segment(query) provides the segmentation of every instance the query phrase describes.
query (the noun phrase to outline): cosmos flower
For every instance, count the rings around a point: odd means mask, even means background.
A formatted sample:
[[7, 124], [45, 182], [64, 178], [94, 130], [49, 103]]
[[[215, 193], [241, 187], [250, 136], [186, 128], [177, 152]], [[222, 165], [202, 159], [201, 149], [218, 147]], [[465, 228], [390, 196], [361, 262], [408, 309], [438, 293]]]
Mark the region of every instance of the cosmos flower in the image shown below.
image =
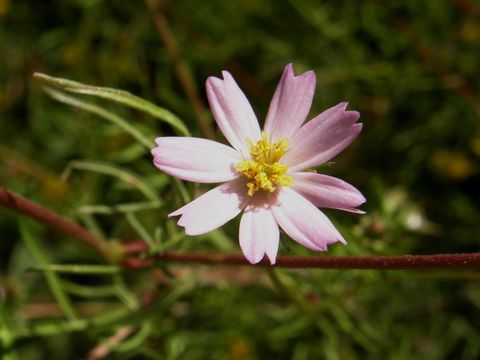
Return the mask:
[[317, 251], [326, 251], [329, 244], [346, 241], [335, 227], [318, 207], [338, 209], [358, 213], [363, 213], [357, 207], [366, 201], [363, 195], [351, 185], [337, 178], [320, 174], [310, 170], [330, 160], [348, 146], [360, 133], [363, 124], [357, 122], [360, 113], [346, 110], [347, 103], [343, 102], [323, 112], [311, 120], [303, 124], [309, 112], [314, 94], [316, 79], [312, 70], [298, 76], [294, 75], [293, 68], [290, 63], [285, 69], [270, 104], [263, 132], [249, 102], [229, 72], [222, 71], [223, 78], [208, 77], [206, 86], [209, 103], [218, 126], [232, 147], [210, 140], [192, 137], [160, 137], [156, 139], [157, 147], [152, 150], [155, 166], [164, 172], [179, 179], [201, 183], [223, 183], [168, 215], [180, 217], [177, 225], [183, 226], [187, 235], [200, 235], [218, 228], [242, 212], [239, 231], [239, 241], [243, 254], [251, 264], [259, 263], [266, 254], [271, 263], [275, 264], [279, 243], [279, 226], [291, 238], [307, 248]]

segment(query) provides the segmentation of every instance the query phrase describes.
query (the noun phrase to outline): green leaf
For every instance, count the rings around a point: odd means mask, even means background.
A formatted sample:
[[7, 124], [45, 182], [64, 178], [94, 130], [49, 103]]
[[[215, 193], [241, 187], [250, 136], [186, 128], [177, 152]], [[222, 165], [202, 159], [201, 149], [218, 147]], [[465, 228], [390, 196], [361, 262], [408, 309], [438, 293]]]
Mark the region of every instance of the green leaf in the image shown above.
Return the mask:
[[12, 328], [8, 314], [6, 306], [6, 301], [0, 301], [0, 349], [4, 350], [1, 355], [2, 355], [1, 360], [14, 360], [18, 359], [17, 355], [13, 348], [13, 345], [15, 341], [15, 334]]
[[73, 320], [67, 323], [63, 321], [49, 321], [33, 323], [28, 326], [20, 326], [16, 329], [18, 338], [24, 338], [42, 336], [53, 336], [68, 333], [82, 331], [92, 327], [94, 328], [107, 330], [115, 326], [134, 325], [138, 325], [150, 320], [161, 317], [180, 298], [192, 290], [193, 285], [188, 283], [182, 284], [172, 290], [164, 297], [150, 306], [140, 309], [136, 312], [132, 312], [127, 309], [116, 309], [104, 314], [100, 314], [89, 319], [81, 319]]
[[63, 90], [75, 93], [95, 96], [106, 99], [126, 105], [138, 110], [143, 111], [171, 125], [176, 130], [179, 135], [190, 136], [188, 129], [178, 117], [169, 111], [145, 100], [126, 91], [110, 88], [93, 86], [84, 84], [66, 79], [53, 77], [42, 73], [34, 73], [34, 77]]
[[127, 203], [112, 205], [111, 206], [98, 204], [99, 205], [86, 205], [78, 207], [76, 211], [77, 214], [104, 214], [109, 215], [117, 213], [133, 213], [141, 211], [159, 209], [163, 204], [159, 201], [152, 201], [150, 202], [141, 202]]
[[40, 271], [48, 273], [60, 273], [71, 274], [94, 275], [108, 275], [117, 274], [121, 272], [121, 268], [115, 266], [107, 265], [96, 265], [74, 264], [69, 264], [65, 265], [61, 264], [43, 264], [41, 265], [33, 266], [28, 269], [34, 271]]
[[62, 280], [62, 284], [64, 289], [69, 293], [80, 297], [87, 298], [97, 298], [110, 297], [116, 295], [116, 289], [114, 285], [98, 285], [94, 286], [77, 284], [77, 283], [65, 280]]
[[141, 238], [143, 240], [152, 248], [156, 247], [156, 245], [154, 239], [143, 225], [134, 214], [135, 213], [127, 212], [125, 215], [126, 218], [131, 227], [132, 227]]
[[36, 268], [42, 268], [45, 272], [45, 276], [46, 278], [52, 293], [58, 304], [66, 316], [71, 320], [77, 319], [76, 313], [68, 295], [64, 291], [61, 282], [59, 278], [52, 268], [53, 265], [50, 265], [49, 262], [40, 245], [32, 234], [26, 221], [20, 218], [19, 225], [19, 229], [22, 237], [27, 247], [30, 251], [35, 259], [39, 264]]
[[145, 197], [154, 202], [159, 202], [161, 201], [156, 192], [156, 191], [145, 182], [131, 172], [111, 164], [101, 162], [78, 160], [70, 162], [62, 175], [62, 179], [65, 180], [70, 176], [72, 169], [75, 169], [100, 173], [116, 177], [136, 188], [145, 195]]
[[81, 109], [91, 113], [95, 114], [119, 127], [133, 137], [146, 148], [150, 149], [154, 147], [154, 142], [140, 132], [133, 126], [129, 124], [126, 120], [115, 114], [99, 106], [92, 103], [81, 100], [77, 98], [49, 88], [45, 88], [45, 91], [54, 99], [61, 102]]

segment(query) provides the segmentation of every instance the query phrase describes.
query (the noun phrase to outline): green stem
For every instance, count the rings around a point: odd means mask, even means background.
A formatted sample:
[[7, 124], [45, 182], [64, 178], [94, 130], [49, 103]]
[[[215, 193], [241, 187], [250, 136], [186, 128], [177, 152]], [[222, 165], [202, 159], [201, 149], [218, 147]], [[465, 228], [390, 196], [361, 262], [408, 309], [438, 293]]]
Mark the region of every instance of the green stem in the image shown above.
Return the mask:
[[34, 77], [50, 84], [65, 91], [81, 94], [95, 96], [113, 101], [147, 113], [158, 119], [167, 123], [173, 126], [177, 133], [184, 136], [190, 136], [188, 129], [178, 117], [169, 111], [145, 100], [128, 92], [121, 90], [103, 87], [92, 86], [65, 79], [52, 77], [48, 75], [39, 73], [34, 73]]
[[64, 103], [84, 110], [97, 115], [111, 122], [129, 134], [142, 145], [147, 149], [153, 148], [155, 144], [152, 139], [149, 138], [144, 135], [133, 126], [131, 125], [124, 119], [119, 116], [96, 105], [62, 93], [58, 91], [49, 88], [45, 88], [45, 91], [54, 99]]
[[91, 327], [99, 329], [105, 329], [123, 325], [138, 325], [143, 323], [148, 320], [155, 318], [163, 314], [182, 296], [188, 292], [192, 287], [184, 285], [177, 287], [159, 301], [150, 306], [134, 312], [127, 309], [112, 311], [104, 315], [99, 315], [89, 319], [79, 319], [68, 322], [53, 321], [33, 324], [27, 327], [20, 327], [16, 329], [17, 338], [25, 338], [43, 336], [55, 336], [61, 334], [83, 331]]
[[88, 230], [96, 236], [100, 238], [106, 238], [105, 234], [101, 228], [93, 215], [91, 214], [81, 213], [83, 214], [79, 214], [79, 216]]
[[270, 267], [272, 268], [267, 268], [267, 272], [275, 288], [282, 294], [289, 299], [298, 306], [298, 307], [304, 314], [309, 315], [312, 313], [312, 308], [301, 294], [290, 287], [286, 283], [277, 269]]
[[177, 189], [181, 196], [184, 203], [187, 203], [191, 201], [192, 199], [189, 193], [186, 188], [184, 183], [182, 181], [175, 178], [174, 179], [174, 185]]
[[121, 180], [142, 192], [147, 199], [153, 202], [159, 202], [161, 201], [154, 188], [149, 185], [138, 176], [129, 171], [117, 166], [108, 163], [96, 161], [76, 160], [69, 163], [62, 175], [62, 179], [65, 180], [69, 177], [73, 169], [94, 172], [115, 177]]
[[19, 228], [23, 239], [27, 247], [40, 266], [46, 267], [45, 274], [48, 283], [52, 293], [57, 302], [64, 313], [69, 320], [74, 320], [78, 318], [67, 294], [63, 290], [60, 279], [56, 273], [46, 268], [50, 265], [46, 255], [45, 255], [37, 241], [30, 231], [29, 227], [26, 220], [20, 219], [20, 224]]
[[134, 213], [129, 212], [125, 214], [126, 218], [131, 227], [135, 230], [142, 240], [146, 242], [151, 248], [155, 248], [157, 245], [154, 240], [154, 239], [148, 232], [141, 222], [137, 218]]
[[124, 303], [126, 307], [133, 311], [139, 309], [139, 303], [134, 295], [127, 287], [122, 277], [115, 275], [114, 278], [115, 290], [116, 294], [120, 300]]
[[42, 264], [30, 267], [30, 270], [37, 271], [42, 271], [48, 273], [61, 273], [70, 274], [91, 275], [95, 276], [104, 275], [112, 275], [120, 273], [122, 270], [122, 268], [115, 266], [111, 265], [81, 264]]
[[6, 306], [3, 298], [0, 303], [0, 360], [17, 360], [18, 358], [13, 348], [15, 340], [15, 335], [11, 328], [9, 320], [7, 314]]
[[90, 286], [78, 284], [67, 280], [63, 280], [62, 283], [64, 289], [67, 292], [74, 295], [85, 298], [99, 298], [112, 296], [116, 294], [116, 288], [112, 285], [104, 285]]

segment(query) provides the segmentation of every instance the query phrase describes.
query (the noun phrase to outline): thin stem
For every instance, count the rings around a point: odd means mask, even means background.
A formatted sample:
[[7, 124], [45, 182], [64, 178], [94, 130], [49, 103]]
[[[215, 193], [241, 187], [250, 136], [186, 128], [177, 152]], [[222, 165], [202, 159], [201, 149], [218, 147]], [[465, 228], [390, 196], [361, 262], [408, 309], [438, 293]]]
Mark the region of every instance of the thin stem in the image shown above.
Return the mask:
[[[425, 255], [381, 256], [278, 256], [275, 267], [298, 268], [350, 269], [404, 270], [461, 269], [480, 269], [480, 253], [475, 253], [471, 254], [447, 254]], [[181, 253], [173, 252], [166, 252], [155, 256], [156, 261], [160, 263], [165, 262], [197, 263], [213, 265], [218, 265], [222, 264], [231, 265], [251, 265], [242, 255], [232, 254]], [[268, 260], [265, 259], [255, 266], [271, 266]], [[128, 267], [128, 259], [126, 263]]]
[[144, 241], [151, 247], [153, 248], [157, 246], [153, 238], [147, 230], [135, 215], [135, 214], [131, 212], [127, 212], [125, 215], [126, 218], [131, 227], [132, 227], [141, 238]]
[[311, 308], [303, 296], [297, 290], [292, 288], [286, 284], [285, 280], [283, 280], [279, 270], [272, 267], [267, 268], [267, 272], [273, 284], [278, 291], [297, 305], [300, 310], [306, 315], [312, 314]]
[[48, 268], [49, 262], [47, 257], [37, 240], [31, 232], [25, 219], [20, 219], [20, 232], [25, 243], [30, 252], [38, 264], [47, 268], [45, 271], [45, 276], [53, 296], [67, 318], [71, 321], [75, 320], [78, 318], [73, 305], [68, 295], [65, 293], [58, 275]]
[[[221, 264], [234, 265], [251, 265], [242, 255], [230, 254], [188, 253], [165, 252], [146, 259], [135, 257], [149, 249], [148, 245], [140, 241], [136, 241], [125, 244], [120, 248], [112, 247], [113, 245], [102, 240], [89, 233], [86, 229], [71, 221], [0, 186], [0, 204], [13, 210], [40, 221], [45, 225], [62, 233], [69, 235], [103, 255], [109, 259], [119, 260], [126, 255], [130, 257], [122, 262], [125, 267], [133, 269], [140, 269], [151, 266], [156, 262], [161, 263], [167, 262], [196, 263], [215, 265]], [[275, 267], [299, 268], [350, 269], [404, 270], [451, 269], [480, 269], [480, 252], [470, 254], [445, 254], [423, 255], [383, 256], [278, 256]], [[265, 259], [255, 266], [270, 266], [269, 262]]]
[[3, 351], [0, 355], [1, 360], [14, 360], [18, 359], [18, 358], [13, 346], [15, 342], [15, 334], [11, 326], [6, 307], [6, 302], [2, 299], [0, 299], [0, 350], [3, 349]]
[[61, 92], [46, 87], [45, 90], [50, 96], [56, 100], [94, 114], [114, 124], [129, 134], [148, 150], [154, 146], [153, 140], [149, 137], [143, 134], [134, 126], [124, 119], [112, 112], [106, 110], [101, 107], [96, 105], [65, 94]]
[[162, 1], [156, 0], [146, 0], [147, 5], [153, 15], [154, 21], [159, 35], [174, 66], [174, 69], [181, 85], [190, 103], [191, 103], [202, 132], [204, 136], [210, 139], [215, 139], [215, 134], [204, 105], [198, 93], [198, 90], [194, 82], [190, 71], [186, 63], [181, 56], [179, 48], [174, 35], [166, 18], [162, 10]]
[[123, 251], [114, 243], [110, 243], [94, 235], [81, 226], [25, 198], [20, 195], [8, 190], [4, 187], [0, 187], [0, 204], [12, 210], [30, 217], [59, 232], [70, 236], [76, 239], [81, 243], [96, 251], [109, 261], [114, 262], [118, 262], [123, 255]]

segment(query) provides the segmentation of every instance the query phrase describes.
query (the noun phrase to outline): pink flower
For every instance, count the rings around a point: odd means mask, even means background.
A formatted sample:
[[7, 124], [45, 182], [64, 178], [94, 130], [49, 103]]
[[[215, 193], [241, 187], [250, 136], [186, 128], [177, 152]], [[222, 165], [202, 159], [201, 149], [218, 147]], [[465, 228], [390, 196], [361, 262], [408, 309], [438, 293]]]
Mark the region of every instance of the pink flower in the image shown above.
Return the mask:
[[157, 146], [152, 152], [156, 167], [168, 174], [180, 179], [203, 183], [223, 183], [168, 216], [181, 216], [177, 224], [184, 227], [187, 235], [200, 235], [216, 229], [238, 215], [243, 210], [239, 232], [239, 242], [244, 255], [252, 264], [258, 263], [266, 254], [272, 265], [275, 261], [279, 244], [279, 226], [294, 240], [307, 248], [318, 251], [326, 251], [328, 245], [339, 241], [345, 243], [344, 239], [327, 217], [317, 207], [333, 208], [358, 213], [364, 213], [356, 208], [366, 201], [363, 195], [351, 185], [337, 178], [316, 173], [308, 170], [327, 162], [348, 146], [360, 133], [363, 124], [357, 122], [360, 113], [353, 111], [346, 111], [347, 103], [341, 103], [323, 112], [307, 123], [303, 124], [309, 112], [314, 94], [316, 79], [312, 70], [296, 77], [293, 72], [293, 66], [289, 63], [284, 71], [269, 108], [263, 132], [247, 99], [229, 72], [223, 71], [223, 79], [208, 77], [206, 84], [208, 99], [215, 119], [221, 131], [232, 147], [206, 139], [179, 137], [160, 137], [156, 139]]

